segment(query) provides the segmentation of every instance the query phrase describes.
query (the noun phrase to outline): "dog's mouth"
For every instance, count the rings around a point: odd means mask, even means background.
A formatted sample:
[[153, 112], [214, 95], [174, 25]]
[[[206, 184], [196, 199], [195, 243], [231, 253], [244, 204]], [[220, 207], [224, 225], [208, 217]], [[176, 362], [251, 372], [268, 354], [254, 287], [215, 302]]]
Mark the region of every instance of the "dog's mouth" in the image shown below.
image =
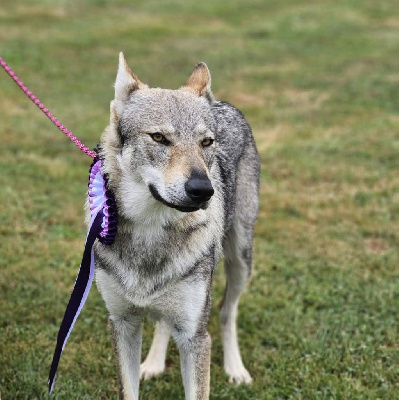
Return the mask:
[[204, 203], [197, 206], [185, 206], [177, 205], [170, 203], [163, 199], [157, 190], [154, 185], [150, 184], [149, 189], [153, 197], [158, 201], [167, 206], [171, 208], [177, 209], [178, 211], [185, 212], [192, 212], [197, 211], [200, 209], [204, 209], [206, 208], [206, 204]]

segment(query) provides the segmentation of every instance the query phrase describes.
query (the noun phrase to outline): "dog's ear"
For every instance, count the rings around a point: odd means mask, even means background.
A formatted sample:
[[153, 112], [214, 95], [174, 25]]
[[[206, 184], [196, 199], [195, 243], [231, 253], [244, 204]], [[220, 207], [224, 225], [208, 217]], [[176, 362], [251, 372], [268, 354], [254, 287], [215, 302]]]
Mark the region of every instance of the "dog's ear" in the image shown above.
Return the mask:
[[113, 106], [116, 114], [120, 117], [122, 115], [124, 102], [128, 99], [130, 94], [135, 91], [139, 89], [147, 88], [147, 85], [143, 84], [138, 78], [132, 71], [128, 65], [126, 60], [122, 52], [120, 52], [119, 57], [119, 63], [117, 75], [116, 80], [114, 85], [115, 89], [115, 98], [113, 102]]
[[206, 64], [200, 61], [197, 65], [188, 80], [186, 84], [182, 89], [188, 91], [192, 92], [200, 96], [206, 97], [211, 103], [214, 99], [211, 89], [211, 76], [208, 68]]

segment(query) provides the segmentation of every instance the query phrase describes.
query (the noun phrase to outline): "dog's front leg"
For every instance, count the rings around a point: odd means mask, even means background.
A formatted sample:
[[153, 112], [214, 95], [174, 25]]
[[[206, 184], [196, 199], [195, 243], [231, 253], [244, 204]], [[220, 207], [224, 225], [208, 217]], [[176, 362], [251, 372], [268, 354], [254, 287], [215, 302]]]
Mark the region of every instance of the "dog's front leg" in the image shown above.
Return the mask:
[[210, 375], [210, 365], [211, 343], [210, 335], [205, 331], [196, 334], [192, 339], [183, 339], [181, 334], [177, 342], [180, 351], [181, 365], [181, 370], [185, 392], [186, 400], [207, 400], [209, 397]]
[[131, 315], [124, 317], [116, 317], [111, 315], [109, 319], [110, 325], [111, 335], [114, 345], [118, 366], [119, 392], [119, 396], [120, 400], [138, 400], [139, 388], [140, 368], [142, 333], [142, 320], [141, 316], [135, 315]]
[[158, 299], [159, 311], [170, 330], [180, 351], [181, 371], [185, 392], [185, 400], [209, 400], [211, 339], [207, 331], [207, 327], [210, 311], [211, 277], [213, 265], [212, 259], [206, 259], [196, 265], [184, 279], [170, 288], [170, 290]]

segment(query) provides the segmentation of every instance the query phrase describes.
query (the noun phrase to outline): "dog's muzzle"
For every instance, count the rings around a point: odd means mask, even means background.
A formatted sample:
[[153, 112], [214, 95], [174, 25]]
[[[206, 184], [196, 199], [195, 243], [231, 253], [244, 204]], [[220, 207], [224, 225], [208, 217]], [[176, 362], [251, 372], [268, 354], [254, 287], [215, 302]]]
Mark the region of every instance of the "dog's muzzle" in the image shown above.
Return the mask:
[[150, 184], [149, 189], [154, 198], [167, 206], [183, 212], [190, 212], [197, 211], [200, 209], [205, 209], [209, 206], [208, 202], [214, 194], [214, 190], [210, 181], [206, 174], [194, 170], [185, 184], [185, 191], [188, 199], [182, 204], [174, 204], [167, 201], [161, 196], [154, 185]]
[[207, 208], [207, 204], [195, 205], [180, 205], [171, 203], [167, 201], [161, 196], [157, 190], [154, 185], [150, 184], [149, 189], [153, 197], [160, 202], [165, 205], [171, 208], [177, 209], [178, 211], [185, 212], [192, 212], [197, 211], [201, 208]]

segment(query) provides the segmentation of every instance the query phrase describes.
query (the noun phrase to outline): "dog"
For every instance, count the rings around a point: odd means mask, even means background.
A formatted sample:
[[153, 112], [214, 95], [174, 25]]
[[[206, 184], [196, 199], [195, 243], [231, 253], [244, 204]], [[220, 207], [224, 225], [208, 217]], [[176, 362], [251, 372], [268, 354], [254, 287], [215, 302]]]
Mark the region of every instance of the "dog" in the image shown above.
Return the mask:
[[[251, 130], [242, 113], [228, 103], [215, 100], [211, 90], [211, 76], [205, 63], [198, 63], [184, 87], [177, 90], [150, 88], [139, 80], [120, 52], [118, 70], [115, 85], [115, 97], [110, 106], [110, 123], [102, 135], [99, 155], [103, 164], [103, 171], [108, 177], [109, 188], [113, 191], [118, 209], [118, 232], [112, 246], [96, 242], [94, 248], [96, 271], [96, 282], [109, 313], [109, 323], [118, 365], [119, 397], [125, 400], [138, 400], [140, 378], [147, 379], [164, 371], [167, 347], [171, 333], [177, 344], [181, 360], [181, 370], [186, 400], [204, 400], [209, 398], [211, 340], [207, 330], [210, 308], [212, 274], [223, 251], [226, 276], [226, 288], [220, 315], [222, 330], [225, 371], [233, 383], [250, 383], [252, 379], [242, 361], [237, 341], [236, 318], [239, 298], [251, 274], [252, 264], [253, 230], [257, 215], [260, 168], [259, 158]], [[142, 320], [145, 315], [156, 322], [154, 337], [148, 356], [141, 365]]]

